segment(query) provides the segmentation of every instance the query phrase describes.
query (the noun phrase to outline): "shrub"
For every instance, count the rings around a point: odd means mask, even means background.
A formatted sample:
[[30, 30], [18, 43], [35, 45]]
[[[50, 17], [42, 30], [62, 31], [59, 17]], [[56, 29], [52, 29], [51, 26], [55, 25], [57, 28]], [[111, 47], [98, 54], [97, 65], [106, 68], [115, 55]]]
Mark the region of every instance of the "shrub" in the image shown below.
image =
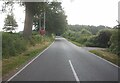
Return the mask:
[[110, 30], [106, 29], [107, 30], [103, 30], [99, 31], [97, 35], [95, 36], [90, 37], [87, 41], [86, 44], [86, 46], [90, 46], [101, 47], [109, 47], [110, 44], [109, 43], [110, 38], [112, 34]]
[[37, 34], [35, 36], [35, 34], [29, 39], [25, 39], [22, 37], [23, 36], [18, 33], [11, 33], [3, 32], [3, 33], [2, 37], [3, 35], [2, 39], [3, 37], [2, 44], [2, 52], [3, 58], [9, 58], [9, 57], [18, 55], [24, 51], [26, 51], [28, 46], [33, 46], [37, 44], [45, 41], [50, 41], [54, 39], [50, 36], [50, 37], [43, 36], [45, 37], [43, 37]]
[[3, 58], [7, 57], [6, 58], [11, 56], [15, 56], [17, 53], [21, 53], [21, 52], [26, 50], [27, 45], [25, 40], [18, 34], [10, 33], [3, 33], [2, 37], [3, 35], [2, 40], [2, 52]]
[[112, 34], [110, 30], [108, 29], [103, 30], [99, 31], [97, 35], [97, 40], [96, 38], [97, 41], [95, 42], [98, 42], [98, 46], [101, 47], [109, 47], [109, 43], [108, 43]]
[[110, 39], [110, 43], [109, 41], [110, 45], [109, 50], [114, 53], [120, 56], [120, 37], [119, 39], [120, 35], [120, 30], [119, 29], [115, 29], [112, 31], [112, 35]]
[[95, 35], [90, 37], [89, 37], [86, 43], [85, 44], [86, 46], [93, 47], [97, 47], [98, 45], [97, 41], [96, 43], [97, 39], [97, 36]]
[[80, 32], [80, 34], [92, 35], [93, 34], [89, 31], [85, 29], [82, 29]]

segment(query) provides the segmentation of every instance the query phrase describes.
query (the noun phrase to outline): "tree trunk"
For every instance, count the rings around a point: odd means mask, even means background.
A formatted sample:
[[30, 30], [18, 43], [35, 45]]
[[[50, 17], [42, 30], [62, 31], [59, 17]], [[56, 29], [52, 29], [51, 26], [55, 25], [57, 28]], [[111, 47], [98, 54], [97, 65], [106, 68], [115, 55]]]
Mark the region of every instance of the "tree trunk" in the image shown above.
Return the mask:
[[24, 27], [23, 36], [26, 38], [30, 38], [32, 36], [32, 32], [33, 20], [33, 16], [34, 16], [33, 12], [32, 8], [33, 10], [32, 5], [32, 3], [30, 2], [26, 2], [25, 5], [25, 9], [26, 7], [25, 12], [25, 20]]

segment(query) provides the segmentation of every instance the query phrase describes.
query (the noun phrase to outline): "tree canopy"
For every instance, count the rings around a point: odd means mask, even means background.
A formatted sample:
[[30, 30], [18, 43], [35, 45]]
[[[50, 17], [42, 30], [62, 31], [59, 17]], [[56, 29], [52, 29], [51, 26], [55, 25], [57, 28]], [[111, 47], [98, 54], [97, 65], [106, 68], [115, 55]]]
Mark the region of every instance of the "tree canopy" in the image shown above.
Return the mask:
[[[67, 23], [66, 16], [63, 10], [60, 2], [52, 2], [46, 5], [49, 5], [47, 6], [48, 8], [47, 7], [45, 11], [46, 15], [46, 20], [45, 18], [46, 22], [45, 20], [46, 24], [46, 30], [48, 33], [61, 34], [63, 33], [67, 26]], [[34, 18], [34, 23], [36, 27], [35, 31], [36, 30], [39, 30], [40, 26], [39, 28], [39, 20], [41, 19], [41, 25], [43, 25], [43, 21], [44, 17], [43, 19], [43, 14], [41, 14], [41, 18], [40, 19], [38, 19]]]
[[[47, 33], [62, 34], [67, 26], [67, 23], [66, 16], [60, 2], [51, 2], [47, 1], [49, 2], [23, 2], [19, 3], [20, 5], [25, 6], [25, 17], [24, 28], [23, 35], [26, 39], [27, 38], [31, 37], [32, 33], [33, 24], [36, 27], [35, 30], [38, 30], [40, 25], [39, 19], [41, 19], [41, 23], [43, 26], [43, 14], [45, 11], [46, 15], [46, 19], [45, 24], [46, 22], [46, 27]], [[7, 5], [13, 6], [15, 2], [11, 1], [5, 2], [6, 6]]]
[[[44, 11], [46, 13], [46, 17], [45, 21], [46, 25], [46, 29], [48, 33], [61, 34], [62, 34], [67, 26], [66, 16], [65, 15], [64, 10], [63, 10], [60, 2], [48, 2], [50, 3], [46, 2], [37, 2], [39, 3], [34, 2], [30, 3], [31, 2], [26, 2], [25, 4], [24, 2], [26, 9], [25, 8], [26, 14], [25, 23], [23, 35], [26, 37], [29, 37], [32, 33], [32, 27], [34, 23], [37, 31], [38, 29], [39, 31], [39, 24], [40, 26], [39, 21], [41, 18], [41, 23], [43, 26], [43, 15]], [[38, 17], [38, 19], [35, 18]]]
[[70, 30], [78, 32], [82, 30], [83, 29], [85, 29], [89, 31], [94, 35], [96, 35], [99, 30], [106, 29], [110, 29], [110, 27], [101, 25], [97, 26], [89, 25], [68, 25], [68, 27]]
[[3, 29], [3, 30], [12, 32], [12, 31], [16, 29], [17, 26], [18, 28], [18, 25], [15, 19], [13, 14], [9, 15], [6, 16], [8, 17], [6, 17], [4, 22], [5, 22]]

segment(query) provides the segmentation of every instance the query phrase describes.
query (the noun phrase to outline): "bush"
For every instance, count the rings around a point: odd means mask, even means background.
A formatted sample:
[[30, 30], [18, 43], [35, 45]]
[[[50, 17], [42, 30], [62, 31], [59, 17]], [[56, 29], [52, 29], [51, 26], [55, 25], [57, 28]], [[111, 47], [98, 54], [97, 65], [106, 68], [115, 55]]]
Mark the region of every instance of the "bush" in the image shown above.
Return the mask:
[[110, 38], [112, 34], [112, 32], [110, 30], [106, 29], [107, 30], [103, 30], [99, 31], [97, 35], [89, 38], [86, 43], [86, 46], [90, 46], [101, 47], [109, 47], [110, 44], [109, 43]]
[[120, 56], [120, 37], [119, 39], [120, 35], [120, 30], [119, 29], [115, 29], [112, 31], [112, 35], [110, 39], [110, 43], [109, 41], [110, 45], [109, 50], [114, 53]]
[[3, 33], [2, 37], [3, 35], [2, 39], [3, 37], [2, 42], [2, 52], [3, 58], [8, 58], [12, 56], [18, 55], [23, 52], [27, 50], [28, 47], [33, 46], [39, 43], [41, 43], [47, 41], [53, 41], [53, 39], [50, 35], [49, 37], [45, 36], [43, 37], [38, 34], [31, 35], [33, 36], [29, 39], [25, 39], [22, 37], [23, 36], [18, 33], [11, 33], [3, 32]]
[[97, 40], [97, 36], [96, 35], [94, 36], [90, 36], [92, 37], [88, 38], [87, 42], [85, 44], [86, 46], [93, 47], [97, 47], [98, 45], [97, 41], [96, 43]]
[[76, 32], [69, 30], [63, 34], [64, 37], [76, 42], [80, 43], [81, 44], [85, 44], [85, 43], [90, 36], [92, 35], [91, 32], [85, 29], [80, 30], [82, 31]]
[[111, 30], [107, 29], [99, 31], [97, 37], [97, 41], [95, 42], [98, 42], [98, 46], [101, 47], [109, 47], [109, 41], [111, 37], [112, 33]]
[[93, 34], [89, 31], [85, 29], [82, 29], [80, 32], [80, 34], [92, 35]]
[[26, 42], [19, 34], [9, 33], [3, 33], [2, 36], [3, 36], [2, 39], [2, 51], [3, 59], [5, 57], [14, 56], [18, 53], [22, 53], [21, 52], [26, 50]]
[[76, 42], [81, 43], [79, 44], [84, 44], [87, 40], [88, 37], [84, 35], [79, 35], [81, 36], [77, 38]]

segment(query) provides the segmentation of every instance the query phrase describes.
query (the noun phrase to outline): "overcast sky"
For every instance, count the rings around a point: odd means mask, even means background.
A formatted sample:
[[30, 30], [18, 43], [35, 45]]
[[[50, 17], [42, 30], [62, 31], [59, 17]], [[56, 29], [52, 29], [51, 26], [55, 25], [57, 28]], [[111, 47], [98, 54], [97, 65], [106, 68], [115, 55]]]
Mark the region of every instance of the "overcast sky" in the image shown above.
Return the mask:
[[[118, 19], [118, 3], [120, 0], [62, 0], [62, 5], [64, 9], [67, 16], [68, 24], [72, 24], [89, 25], [96, 25], [94, 26], [103, 25], [112, 27], [116, 25], [117, 25], [116, 19], [117, 21]], [[17, 5], [15, 6], [15, 10], [14, 12], [16, 20], [19, 26], [17, 30], [18, 31], [22, 31], [24, 26], [24, 19], [25, 15], [24, 11], [24, 7], [19, 7], [19, 5]], [[4, 22], [5, 14], [2, 14], [0, 11], [0, 28], [3, 28]], [[1, 6], [1, 2], [0, 4]]]
[[116, 21], [117, 19], [118, 21], [118, 1], [120, 1], [120, 0], [71, 0], [71, 2], [68, 0], [64, 0], [67, 2], [63, 2], [63, 5], [65, 10], [68, 17], [67, 20], [68, 18], [68, 23], [71, 24], [76, 24], [91, 25], [105, 25], [113, 27], [114, 26], [117, 24]]

